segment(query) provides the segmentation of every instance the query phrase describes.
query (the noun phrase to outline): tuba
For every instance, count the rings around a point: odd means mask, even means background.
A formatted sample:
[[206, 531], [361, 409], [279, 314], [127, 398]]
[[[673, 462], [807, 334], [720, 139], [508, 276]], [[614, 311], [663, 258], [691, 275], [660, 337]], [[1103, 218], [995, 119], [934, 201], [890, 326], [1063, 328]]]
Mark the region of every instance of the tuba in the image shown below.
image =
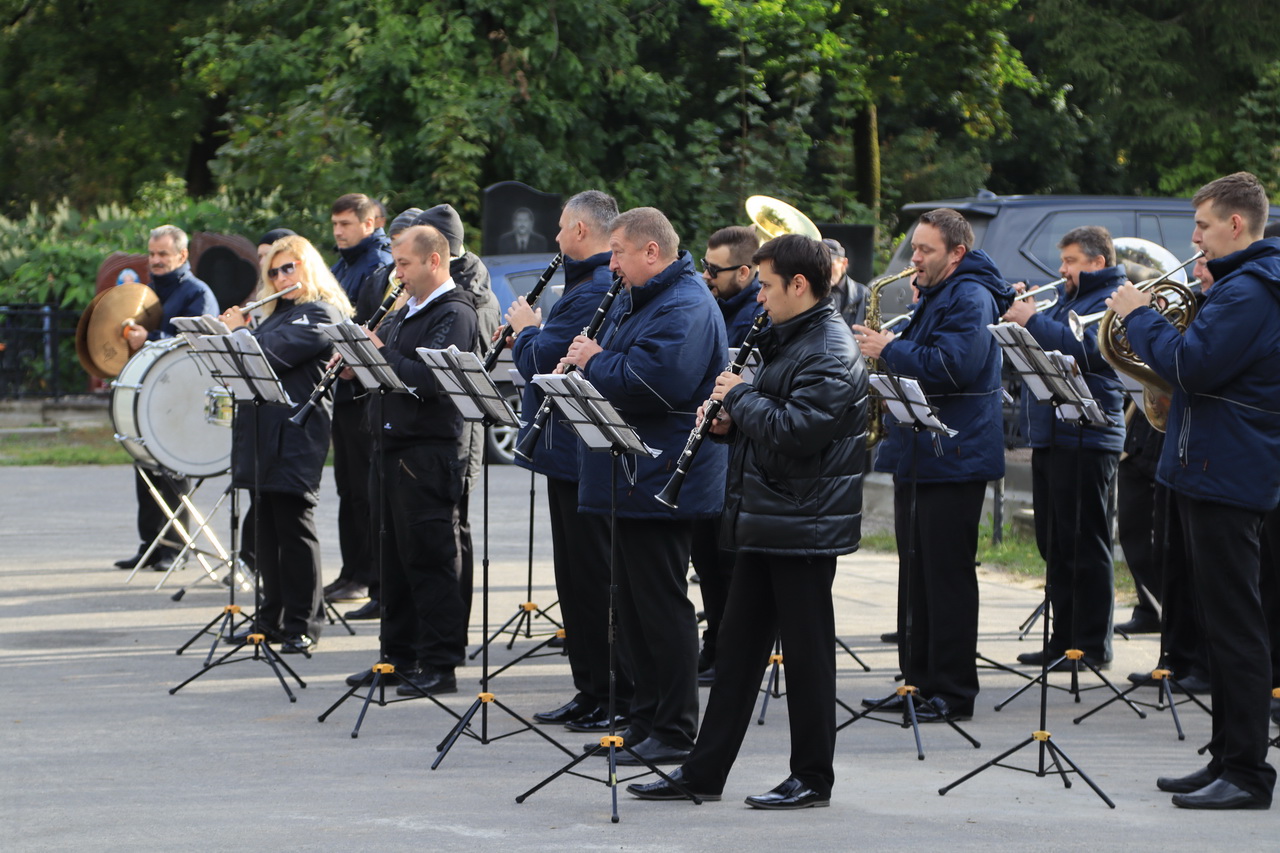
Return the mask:
[[800, 234], [815, 240], [821, 240], [822, 236], [816, 225], [804, 214], [794, 207], [781, 200], [761, 195], [752, 195], [745, 202], [746, 211], [762, 242], [766, 241], [785, 234]]
[[[1115, 241], [1117, 261], [1126, 265], [1127, 271], [1133, 263], [1156, 270], [1159, 275], [1134, 285], [1151, 296], [1152, 306], [1184, 335], [1198, 310], [1195, 296], [1190, 286], [1174, 278], [1186, 278], [1183, 269], [1203, 256], [1202, 250], [1182, 263], [1157, 244], [1136, 238], [1122, 238]], [[1171, 385], [1142, 361], [1133, 350], [1122, 324], [1113, 311], [1107, 310], [1098, 317], [1098, 343], [1101, 354], [1117, 371], [1131, 377], [1143, 386], [1143, 411], [1152, 427], [1162, 433], [1166, 429], [1172, 390]], [[1093, 319], [1093, 315], [1076, 319], [1081, 328]]]
[[[900, 272], [883, 276], [873, 281], [868, 285], [869, 293], [864, 324], [867, 328], [878, 331], [910, 319], [912, 314], [899, 315], [886, 323], [882, 323], [880, 308], [881, 292], [888, 284], [915, 274], [916, 268], [909, 266]], [[867, 447], [872, 448], [884, 438], [887, 432], [887, 428], [884, 422], [884, 409], [879, 394], [873, 388], [868, 390], [868, 420], [866, 436]], [[867, 368], [870, 373], [878, 369], [876, 359], [867, 358]]]

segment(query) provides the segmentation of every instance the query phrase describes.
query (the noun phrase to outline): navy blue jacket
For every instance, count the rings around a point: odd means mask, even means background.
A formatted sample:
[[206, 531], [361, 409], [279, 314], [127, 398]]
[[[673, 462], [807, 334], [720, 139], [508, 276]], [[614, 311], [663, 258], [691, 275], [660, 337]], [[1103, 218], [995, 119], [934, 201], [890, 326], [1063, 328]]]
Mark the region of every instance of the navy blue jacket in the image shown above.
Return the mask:
[[1074, 357], [1092, 394], [1112, 424], [1108, 427], [1086, 426], [1080, 443], [1078, 425], [1056, 420], [1052, 406], [1036, 400], [1029, 390], [1024, 389], [1021, 404], [1022, 430], [1032, 448], [1048, 448], [1052, 436], [1055, 447], [1112, 451], [1119, 452], [1124, 448], [1125, 432], [1123, 421], [1124, 391], [1114, 368], [1102, 357], [1098, 347], [1098, 324], [1088, 325], [1083, 341], [1076, 339], [1069, 326], [1069, 312], [1083, 316], [1106, 309], [1105, 300], [1126, 281], [1125, 267], [1118, 265], [1095, 272], [1080, 272], [1078, 289], [1072, 297], [1066, 297], [1064, 286], [1058, 286], [1059, 300], [1053, 307], [1039, 311], [1027, 321], [1026, 328], [1046, 352], [1055, 350]]
[[367, 277], [380, 267], [394, 262], [389, 251], [390, 242], [384, 231], [380, 227], [354, 246], [338, 250], [340, 258], [330, 270], [346, 293], [351, 304], [355, 305], [362, 285]]
[[729, 347], [740, 347], [750, 328], [754, 317], [760, 309], [756, 299], [762, 286], [756, 276], [743, 290], [726, 300], [717, 300], [726, 328]]
[[[580, 262], [566, 258], [564, 264], [566, 287], [548, 314], [542, 327], [528, 326], [514, 339], [512, 353], [514, 365], [526, 381], [522, 394], [522, 412], [524, 423], [519, 432], [519, 440], [523, 440], [545, 395], [530, 380], [536, 374], [552, 372], [566, 352], [570, 343], [589, 324], [613, 279], [609, 267], [611, 253], [605, 251]], [[516, 464], [547, 476], [566, 481], [575, 481], [578, 476], [578, 439], [571, 429], [563, 425], [558, 409], [554, 409], [534, 450], [532, 462], [516, 457]]]
[[901, 335], [886, 346], [880, 356], [891, 372], [919, 380], [925, 394], [938, 409], [941, 422], [958, 433], [953, 437], [937, 436], [927, 432], [916, 434], [891, 423], [877, 455], [875, 469], [894, 473], [899, 480], [910, 480], [913, 460], [912, 441], [919, 483], [988, 481], [1002, 477], [1005, 471], [1002, 409], [1001, 352], [987, 325], [997, 322], [1011, 304], [1015, 293], [986, 254], [977, 250], [967, 252], [949, 279], [923, 290], [916, 311]]
[[1125, 319], [1126, 333], [1138, 356], [1174, 387], [1164, 446], [1157, 471], [1157, 480], [1170, 488], [1197, 499], [1265, 512], [1274, 509], [1280, 501], [1280, 238], [1268, 238], [1208, 264], [1215, 282], [1185, 336], [1150, 307], [1138, 308]]
[[[644, 284], [618, 294], [599, 339], [604, 349], [588, 362], [583, 374], [635, 429], [648, 446], [662, 452], [657, 458], [625, 455], [619, 459], [617, 508], [619, 517], [681, 519], [718, 517], [722, 509], [727, 465], [726, 447], [705, 442], [690, 468], [675, 511], [654, 499], [666, 484], [693, 428], [697, 408], [708, 398], [716, 377], [727, 365], [727, 345], [723, 322], [716, 301], [695, 269], [688, 251], [681, 251], [675, 262]], [[579, 509], [600, 514], [610, 512], [610, 453], [586, 451], [580, 453]]]
[[163, 319], [161, 326], [148, 334], [148, 340], [157, 340], [176, 336], [176, 330], [172, 322], [173, 317], [188, 317], [208, 314], [216, 317], [219, 313], [217, 300], [208, 285], [193, 275], [189, 263], [184, 263], [172, 272], [152, 276], [149, 285], [156, 293], [162, 303]]

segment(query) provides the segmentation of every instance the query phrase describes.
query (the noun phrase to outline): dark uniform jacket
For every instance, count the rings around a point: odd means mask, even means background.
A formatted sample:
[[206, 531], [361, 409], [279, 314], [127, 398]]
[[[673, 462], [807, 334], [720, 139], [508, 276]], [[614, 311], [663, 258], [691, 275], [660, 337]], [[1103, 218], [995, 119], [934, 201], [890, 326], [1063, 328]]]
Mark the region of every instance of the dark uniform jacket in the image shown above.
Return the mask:
[[726, 300], [717, 300], [726, 328], [729, 347], [740, 347], [750, 329], [753, 319], [760, 309], [757, 299], [761, 286], [757, 276], [743, 290]]
[[189, 263], [185, 263], [169, 273], [152, 276], [149, 286], [154, 290], [162, 303], [163, 321], [159, 328], [149, 333], [148, 340], [158, 340], [175, 336], [176, 330], [171, 322], [174, 317], [187, 317], [208, 314], [216, 317], [219, 313], [217, 300], [208, 285], [193, 275]]

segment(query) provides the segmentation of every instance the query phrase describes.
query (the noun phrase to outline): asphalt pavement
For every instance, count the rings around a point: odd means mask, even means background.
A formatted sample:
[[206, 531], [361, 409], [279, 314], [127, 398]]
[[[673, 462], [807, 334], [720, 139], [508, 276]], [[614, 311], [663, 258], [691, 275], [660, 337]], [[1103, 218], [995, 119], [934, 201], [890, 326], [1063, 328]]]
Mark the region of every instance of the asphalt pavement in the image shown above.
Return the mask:
[[[173, 653], [227, 605], [227, 591], [190, 564], [155, 589], [160, 574], [142, 571], [131, 581], [111, 564], [136, 548], [132, 474], [127, 467], [34, 468], [0, 467], [0, 830], [6, 850], [340, 850], [685, 851], [913, 849], [1220, 849], [1267, 849], [1274, 843], [1274, 815], [1268, 812], [1203, 813], [1177, 810], [1153, 784], [1157, 775], [1189, 773], [1205, 762], [1195, 751], [1209, 738], [1209, 716], [1189, 704], [1179, 708], [1187, 739], [1179, 741], [1170, 711], [1145, 708], [1146, 720], [1116, 703], [1077, 725], [1071, 720], [1111, 695], [1095, 676], [1084, 676], [1078, 702], [1067, 675], [1053, 675], [1046, 708], [1052, 740], [1116, 803], [1112, 810], [1080, 777], [1037, 776], [1038, 746], [1028, 746], [994, 767], [940, 796], [937, 790], [1030, 737], [1040, 726], [1039, 690], [1028, 691], [997, 713], [992, 707], [1027, 681], [1001, 669], [983, 669], [977, 715], [962, 727], [982, 744], [979, 750], [946, 726], [923, 726], [924, 760], [917, 760], [911, 729], [865, 719], [842, 730], [837, 742], [835, 789], [831, 808], [785, 813], [751, 811], [741, 798], [768, 790], [788, 775], [787, 697], [770, 701], [764, 725], [753, 725], [720, 803], [642, 803], [619, 791], [616, 825], [601, 758], [584, 765], [593, 780], [562, 776], [518, 805], [514, 799], [562, 766], [565, 755], [496, 708], [476, 717], [473, 729], [490, 741], [462, 738], [435, 771], [436, 746], [454, 726], [455, 716], [425, 700], [370, 707], [357, 740], [351, 737], [359, 703], [349, 700], [321, 724], [316, 717], [344, 694], [344, 677], [376, 661], [375, 624], [353, 622], [354, 637], [331, 625], [312, 659], [286, 658], [306, 683], [292, 704], [266, 663], [250, 659], [214, 669], [172, 696], [168, 690], [199, 670], [213, 638], [203, 637], [184, 655]], [[839, 652], [838, 696], [850, 705], [892, 689], [897, 655], [877, 637], [893, 627], [897, 558], [861, 553], [840, 559], [835, 587], [837, 631], [872, 671]], [[505, 622], [526, 599], [530, 476], [516, 467], [491, 471], [489, 625]], [[1020, 641], [1018, 627], [1040, 602], [1041, 589], [981, 569], [981, 654], [1004, 664], [1037, 646], [1039, 633]], [[490, 689], [511, 711], [524, 716], [559, 705], [572, 695], [566, 658], [556, 655], [523, 661], [492, 681]], [[535, 509], [532, 600], [546, 608], [555, 600], [544, 508]], [[1116, 642], [1116, 661], [1107, 675], [1126, 687], [1125, 673], [1154, 665], [1159, 641], [1140, 636]], [[337, 575], [336, 497], [329, 480], [319, 512], [326, 581]], [[474, 700], [481, 672], [478, 660], [459, 671], [460, 692], [441, 701], [458, 715]], [[494, 668], [539, 642], [521, 638], [491, 647]], [[570, 750], [580, 749], [584, 736], [542, 727]], [[197, 504], [208, 509], [226, 480], [207, 481]], [[473, 651], [484, 634], [478, 595], [470, 635]], [[473, 501], [477, 549], [483, 550], [482, 499]], [[225, 545], [228, 527], [225, 503], [211, 523]], [[1157, 692], [1146, 687], [1136, 695], [1153, 703]]]

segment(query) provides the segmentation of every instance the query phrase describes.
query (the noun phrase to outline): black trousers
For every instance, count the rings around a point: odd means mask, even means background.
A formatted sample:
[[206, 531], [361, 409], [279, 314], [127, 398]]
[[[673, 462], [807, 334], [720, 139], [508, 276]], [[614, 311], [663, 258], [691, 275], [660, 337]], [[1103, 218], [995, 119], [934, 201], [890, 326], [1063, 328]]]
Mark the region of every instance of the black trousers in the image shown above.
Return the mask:
[[1198, 500], [1178, 492], [1176, 496], [1190, 558], [1197, 606], [1205, 629], [1204, 640], [1209, 663], [1212, 705], [1211, 772], [1270, 803], [1276, 776], [1274, 768], [1267, 763], [1271, 677], [1268, 629], [1259, 588], [1260, 532], [1264, 513]]
[[466, 463], [457, 459], [456, 446], [451, 444], [419, 445], [385, 452], [386, 473], [381, 479], [386, 492], [386, 535], [381, 597], [383, 608], [382, 635], [383, 650], [388, 660], [400, 666], [413, 663], [450, 670], [463, 660], [466, 638], [466, 625], [457, 572], [457, 507], [462, 495], [462, 474]]
[[454, 530], [456, 552], [455, 567], [463, 609], [463, 619], [464, 631], [469, 624], [472, 610], [474, 586], [474, 549], [469, 516], [470, 495], [465, 490], [464, 484], [464, 492], [458, 502], [458, 510], [455, 517]]
[[714, 665], [718, 654], [718, 633], [726, 607], [735, 560], [735, 552], [719, 548], [720, 518], [694, 520], [691, 549], [691, 562], [699, 578], [706, 624], [703, 636], [702, 656], [707, 663]]
[[1261, 538], [1260, 591], [1268, 626], [1268, 633], [1271, 651], [1272, 687], [1280, 687], [1280, 508], [1267, 513], [1264, 519]]
[[755, 700], [776, 636], [781, 635], [787, 678], [791, 753], [790, 774], [823, 796], [829, 796], [834, 782], [833, 758], [836, 738], [835, 703], [835, 636], [832, 594], [836, 558], [771, 555], [739, 552], [720, 636], [722, 643], [713, 684], [697, 742], [682, 771], [696, 792], [721, 793], [753, 715]]
[[625, 656], [631, 665], [634, 693], [631, 705], [631, 729], [634, 742], [640, 735], [651, 736], [676, 749], [692, 749], [698, 723], [698, 699], [696, 679], [697, 634], [695, 609], [687, 596], [687, 575], [692, 522], [679, 520], [618, 518], [616, 528], [619, 630]]
[[1119, 461], [1116, 478], [1118, 495], [1117, 506], [1117, 538], [1124, 554], [1127, 565], [1136, 582], [1138, 601], [1133, 610], [1133, 617], [1158, 618], [1162, 592], [1162, 566], [1157, 559], [1156, 544], [1153, 527], [1156, 510], [1155, 496], [1156, 482], [1135, 460], [1128, 458]]
[[[144, 549], [159, 535], [167, 520], [165, 515], [149, 491], [138, 468], [135, 466], [135, 489], [138, 505], [137, 528], [141, 543]], [[179, 504], [179, 496], [186, 493], [190, 487], [189, 480], [184, 477], [173, 477], [165, 473], [148, 469], [148, 475], [171, 509]], [[184, 508], [178, 514], [178, 518], [190, 534], [191, 528], [188, 514]], [[165, 538], [174, 542], [182, 541], [176, 531], [172, 530]]]
[[[896, 480], [894, 493], [896, 534], [900, 567], [898, 629], [905, 641], [899, 642], [899, 663], [903, 673], [927, 698], [942, 697], [955, 712], [970, 713], [979, 688], [976, 665], [979, 598], [975, 564], [979, 523], [986, 486], [985, 481], [962, 483], [923, 483], [918, 485], [915, 528], [910, 525], [911, 483]], [[912, 620], [910, 643], [905, 642], [907, 614]], [[914, 542], [914, 559], [909, 555]]]
[[289, 636], [305, 634], [318, 639], [324, 623], [322, 605], [321, 560], [318, 539], [313, 516], [314, 508], [308, 499], [297, 495], [261, 492], [251, 504], [248, 515], [256, 520], [252, 527], [254, 534], [254, 566], [261, 580], [262, 601], [258, 611], [258, 622], [269, 631]]
[[1196, 605], [1194, 583], [1182, 524], [1174, 493], [1165, 486], [1157, 485], [1155, 492], [1155, 513], [1154, 538], [1156, 545], [1156, 559], [1159, 566], [1162, 626], [1162, 653], [1160, 663], [1173, 671], [1176, 676], [1185, 676], [1192, 673], [1207, 677], [1208, 665], [1203, 640], [1204, 631]]
[[[578, 483], [547, 477], [546, 481], [550, 516], [555, 577], [569, 663], [578, 703], [604, 705], [608, 699], [609, 679], [608, 614], [609, 598], [609, 526], [607, 517], [578, 511]], [[631, 680], [620, 658], [617, 674], [616, 688], [617, 708], [625, 714], [632, 696]]]
[[1056, 447], [1032, 450], [1033, 496], [1037, 545], [1047, 567], [1053, 630], [1049, 647], [1056, 657], [1069, 648], [1081, 649], [1088, 657], [1105, 662], [1112, 659], [1112, 633], [1114, 602], [1113, 554], [1109, 510], [1110, 491], [1116, 474], [1118, 452]]
[[361, 427], [366, 413], [363, 401], [347, 401], [335, 404], [332, 418], [333, 472], [339, 498], [338, 517], [338, 530], [342, 564], [338, 579], [368, 586], [375, 581], [376, 567], [372, 548], [376, 527], [370, 527], [370, 519], [374, 517], [370, 505], [370, 468], [372, 464], [372, 437]]

